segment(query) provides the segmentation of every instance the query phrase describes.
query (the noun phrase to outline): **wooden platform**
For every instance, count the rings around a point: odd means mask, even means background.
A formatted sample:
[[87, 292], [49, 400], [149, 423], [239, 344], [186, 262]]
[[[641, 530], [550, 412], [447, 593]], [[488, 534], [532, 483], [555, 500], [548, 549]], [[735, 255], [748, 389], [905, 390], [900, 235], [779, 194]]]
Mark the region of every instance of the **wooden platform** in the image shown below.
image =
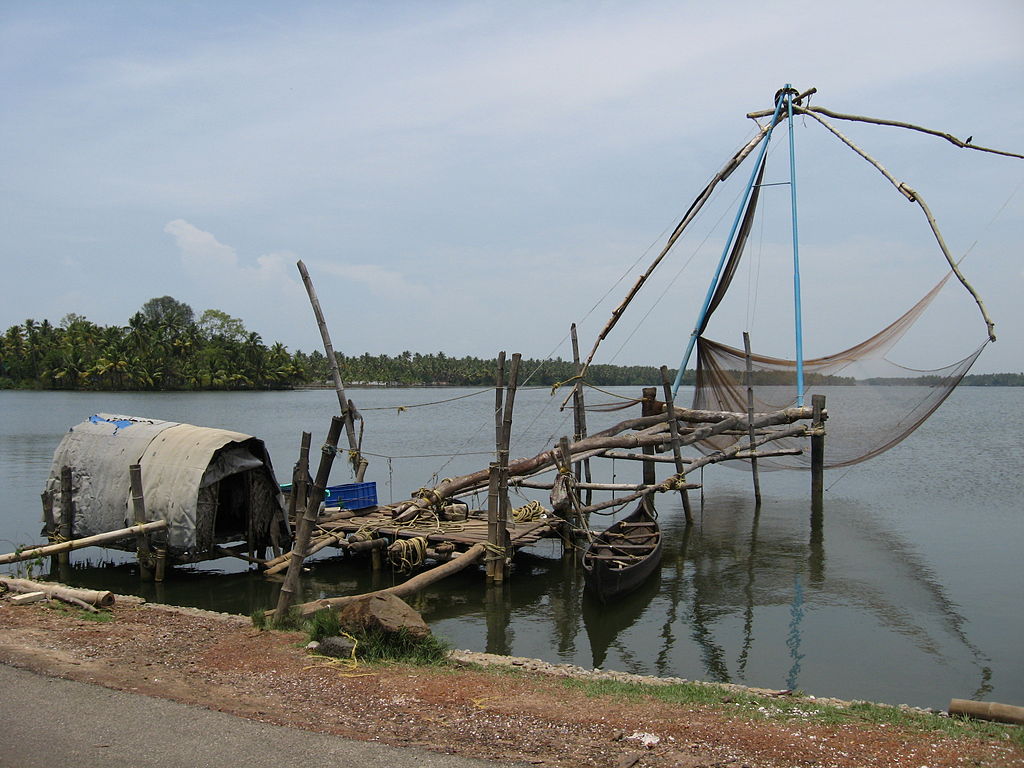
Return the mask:
[[[318, 527], [322, 531], [344, 536], [362, 531], [391, 539], [408, 539], [425, 536], [431, 544], [452, 543], [460, 550], [487, 541], [487, 524], [485, 512], [472, 512], [467, 520], [441, 521], [427, 517], [412, 523], [396, 524], [391, 515], [391, 510], [387, 505], [358, 511], [355, 516], [344, 519], [331, 519], [333, 514], [340, 513], [339, 509], [326, 508]], [[508, 531], [512, 547], [517, 549], [535, 544], [542, 539], [559, 536], [555, 526], [561, 521], [556, 518], [509, 524]]]

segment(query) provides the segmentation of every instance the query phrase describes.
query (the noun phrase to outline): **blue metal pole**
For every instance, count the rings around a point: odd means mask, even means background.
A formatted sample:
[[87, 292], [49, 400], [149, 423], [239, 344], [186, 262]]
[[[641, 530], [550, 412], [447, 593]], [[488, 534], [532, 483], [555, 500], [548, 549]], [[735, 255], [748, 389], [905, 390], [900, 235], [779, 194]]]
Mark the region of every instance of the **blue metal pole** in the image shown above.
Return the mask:
[[793, 280], [794, 298], [796, 377], [797, 395], [796, 406], [804, 406], [804, 380], [802, 322], [801, 291], [799, 264], [799, 246], [797, 204], [797, 182], [795, 160], [795, 151], [794, 126], [792, 108], [792, 86], [787, 83], [785, 94], [789, 126], [789, 146], [791, 202], [793, 255], [794, 275]]
[[757, 161], [754, 165], [742, 200], [733, 223], [714, 276], [708, 290], [693, 331], [690, 336], [686, 350], [675, 377], [673, 385], [673, 395], [677, 394], [681, 384], [684, 373], [699, 334], [699, 330], [705, 319], [722, 271], [753, 188], [754, 183], [769, 143], [777, 119], [784, 100], [780, 98], [777, 102], [770, 126], [762, 142]]

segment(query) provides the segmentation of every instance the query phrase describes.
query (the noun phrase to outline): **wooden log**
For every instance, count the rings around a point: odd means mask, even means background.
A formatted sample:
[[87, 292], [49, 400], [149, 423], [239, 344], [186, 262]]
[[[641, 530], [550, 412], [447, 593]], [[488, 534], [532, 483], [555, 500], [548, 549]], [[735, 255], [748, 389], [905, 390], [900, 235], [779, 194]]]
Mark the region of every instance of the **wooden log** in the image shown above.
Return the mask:
[[[632, 483], [594, 483], [580, 482], [574, 484], [577, 489], [581, 489], [607, 491], [631, 491], [640, 490], [656, 486]], [[558, 481], [547, 482], [525, 479], [517, 479], [509, 484], [517, 487], [544, 490], [553, 490]]]
[[86, 547], [99, 545], [134, 535], [139, 531], [148, 532], [167, 529], [167, 521], [161, 520], [147, 523], [140, 526], [133, 526], [78, 539], [61, 542], [57, 544], [43, 546], [11, 553], [0, 555], [0, 565], [33, 559], [37, 557], [63, 553]]
[[[628, 420], [579, 441], [570, 446], [574, 461], [598, 455], [610, 449], [634, 449], [644, 445], [665, 443], [668, 414], [659, 414], [654, 416]], [[483, 487], [488, 477], [487, 469], [470, 474], [448, 479], [429, 490], [427, 495], [395, 504], [395, 520], [408, 519], [439, 500]], [[704, 411], [675, 408], [673, 415], [680, 420], [692, 419], [704, 425], [680, 437], [680, 445], [688, 445], [734, 428], [746, 429], [747, 415], [741, 413]], [[800, 406], [757, 415], [753, 422], [757, 429], [791, 423], [812, 417], [812, 408]], [[555, 450], [549, 449], [535, 456], [510, 463], [510, 476], [516, 477], [534, 474], [557, 464]], [[778, 431], [778, 437], [805, 433], [803, 426], [795, 433], [783, 429]], [[630, 429], [640, 429], [644, 431], [628, 435], [619, 434]]]
[[48, 599], [47, 595], [43, 592], [39, 591], [29, 592], [19, 594], [12, 597], [8, 601], [15, 605], [25, 605], [44, 601]]
[[[354, 595], [321, 599], [296, 606], [301, 616], [308, 616], [323, 608], [336, 609], [349, 603], [379, 594], [391, 594], [401, 597], [406, 597], [448, 576], [458, 572], [480, 560], [486, 551], [485, 544], [477, 543], [465, 552], [442, 564], [423, 572], [399, 585], [361, 595]], [[276, 612], [271, 611], [266, 615], [271, 616]]]
[[281, 588], [276, 610], [282, 615], [286, 614], [294, 601], [294, 594], [297, 590], [305, 553], [308, 548], [312, 530], [317, 518], [335, 455], [343, 423], [341, 418], [333, 417], [324, 446], [321, 453], [321, 458], [312, 493], [306, 506], [304, 515], [297, 523], [296, 534], [285, 580]]
[[993, 702], [984, 702], [960, 699], [952, 699], [949, 706], [948, 711], [951, 716], [959, 715], [979, 719], [1011, 724], [1024, 725], [1024, 707], [1010, 705]]
[[45, 597], [60, 599], [72, 598], [93, 606], [107, 607], [115, 603], [115, 596], [111, 591], [81, 589], [48, 582], [38, 582], [33, 580], [12, 578], [0, 578], [0, 582], [13, 592], [22, 593], [28, 593], [41, 592]]

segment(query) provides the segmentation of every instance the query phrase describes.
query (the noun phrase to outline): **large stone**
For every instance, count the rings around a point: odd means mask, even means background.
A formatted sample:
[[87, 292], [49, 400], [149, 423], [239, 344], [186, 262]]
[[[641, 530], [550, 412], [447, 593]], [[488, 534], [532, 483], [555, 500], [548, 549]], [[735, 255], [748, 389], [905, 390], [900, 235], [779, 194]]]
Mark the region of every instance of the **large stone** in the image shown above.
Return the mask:
[[420, 614], [397, 596], [385, 593], [368, 596], [346, 605], [338, 611], [340, 625], [348, 631], [368, 631], [379, 630], [389, 633], [395, 633], [405, 628], [412, 636], [423, 638], [430, 634], [430, 629], [423, 620]]

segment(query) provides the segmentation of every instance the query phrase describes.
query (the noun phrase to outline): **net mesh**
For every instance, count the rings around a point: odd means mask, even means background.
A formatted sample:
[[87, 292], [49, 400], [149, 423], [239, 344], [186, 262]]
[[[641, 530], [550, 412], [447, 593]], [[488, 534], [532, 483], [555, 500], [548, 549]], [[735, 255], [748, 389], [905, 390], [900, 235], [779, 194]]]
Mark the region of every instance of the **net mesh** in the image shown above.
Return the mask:
[[[885, 356], [928, 307], [953, 273], [948, 274], [912, 308], [871, 338], [841, 353], [804, 361], [805, 403], [815, 394], [825, 394], [828, 413], [825, 466], [833, 468], [859, 463], [879, 454], [903, 440], [931, 415], [959, 383], [983, 350], [985, 343], [962, 360], [938, 369], [925, 370], [911, 369], [892, 362]], [[697, 345], [697, 376], [693, 408], [747, 413], [748, 406], [746, 360], [744, 351], [701, 337]], [[795, 361], [754, 354], [750, 356], [750, 379], [754, 412], [774, 411], [792, 406], [797, 400]], [[777, 469], [807, 467], [811, 462], [806, 439], [791, 438], [774, 442], [775, 448], [804, 449], [803, 454], [758, 458], [758, 468]], [[721, 434], [696, 446], [705, 454], [722, 449], [747, 437]]]

